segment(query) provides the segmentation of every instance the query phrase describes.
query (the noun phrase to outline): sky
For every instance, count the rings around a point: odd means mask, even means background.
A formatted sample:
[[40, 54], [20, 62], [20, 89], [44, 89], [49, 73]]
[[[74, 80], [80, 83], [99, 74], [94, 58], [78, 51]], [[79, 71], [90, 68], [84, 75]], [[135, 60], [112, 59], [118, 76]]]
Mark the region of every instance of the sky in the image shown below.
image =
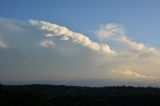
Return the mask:
[[92, 86], [124, 85], [139, 86], [159, 86], [160, 76], [159, 67], [160, 61], [160, 41], [159, 43], [160, 35], [160, 25], [159, 0], [120, 0], [122, 1], [114, 0], [38, 0], [40, 1], [32, 0], [23, 1], [21, 0], [16, 0], [12, 1], [8, 0], [0, 0], [0, 83], [43, 83], [64, 84]]

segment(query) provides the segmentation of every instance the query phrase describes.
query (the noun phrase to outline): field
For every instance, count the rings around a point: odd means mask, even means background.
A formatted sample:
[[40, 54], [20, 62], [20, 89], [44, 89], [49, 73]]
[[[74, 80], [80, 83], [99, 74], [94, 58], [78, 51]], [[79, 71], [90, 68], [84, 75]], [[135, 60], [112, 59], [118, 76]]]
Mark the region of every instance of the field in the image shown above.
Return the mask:
[[73, 86], [53, 85], [19, 85], [15, 86], [11, 85], [1, 85], [0, 88], [0, 106], [152, 106], [156, 105], [156, 106], [160, 105], [160, 89], [156, 88], [146, 87], [148, 88], [138, 87], [128, 87], [124, 86], [118, 87], [83, 87]]

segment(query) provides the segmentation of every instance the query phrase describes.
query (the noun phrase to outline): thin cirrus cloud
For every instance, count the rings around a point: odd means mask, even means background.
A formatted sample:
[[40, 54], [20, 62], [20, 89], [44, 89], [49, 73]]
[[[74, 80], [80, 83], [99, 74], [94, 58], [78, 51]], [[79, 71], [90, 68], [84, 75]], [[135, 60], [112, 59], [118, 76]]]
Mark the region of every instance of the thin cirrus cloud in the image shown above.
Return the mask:
[[[0, 18], [0, 24], [4, 24], [0, 28], [0, 38], [2, 38], [4, 42], [0, 39], [0, 51], [1, 55], [0, 60], [0, 65], [1, 69], [0, 74], [0, 80], [67, 80], [90, 79], [111, 79], [113, 80], [118, 79], [123, 81], [133, 79], [131, 80], [136, 80], [140, 78], [142, 81], [146, 79], [154, 80], [159, 78], [160, 74], [159, 70], [160, 68], [160, 54], [158, 49], [152, 47], [148, 47], [144, 44], [131, 40], [126, 35], [124, 27], [117, 24], [107, 24], [96, 31], [97, 37], [101, 40], [98, 42], [106, 42], [104, 43], [100, 43], [93, 41], [87, 36], [83, 34], [72, 31], [65, 27], [55, 24], [43, 21], [33, 20], [27, 21], [9, 20], [11, 19]], [[122, 47], [113, 47], [113, 45], [109, 45], [108, 40], [117, 44]]]

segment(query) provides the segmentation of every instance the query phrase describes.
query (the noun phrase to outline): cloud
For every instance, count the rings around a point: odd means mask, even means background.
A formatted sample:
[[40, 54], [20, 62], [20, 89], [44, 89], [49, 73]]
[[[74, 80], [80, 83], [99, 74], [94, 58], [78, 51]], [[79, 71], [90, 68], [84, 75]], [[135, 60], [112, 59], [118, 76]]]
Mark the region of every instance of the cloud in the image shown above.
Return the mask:
[[117, 24], [113, 23], [110, 23], [105, 25], [101, 27], [100, 28], [100, 29], [96, 31], [96, 33], [99, 39], [103, 41], [109, 38], [110, 37], [117, 36], [115, 37], [119, 36], [123, 36], [125, 32], [123, 27]]
[[0, 48], [7, 48], [7, 46], [4, 42], [0, 41]]
[[29, 22], [17, 20], [3, 19], [0, 18], [0, 24], [3, 26], [0, 26], [0, 38], [4, 38], [0, 40], [0, 48], [8, 48], [6, 49], [0, 49], [0, 80], [62, 80], [101, 79], [108, 79], [120, 81], [124, 81], [137, 80], [141, 80], [152, 79], [152, 81], [159, 78], [160, 74], [160, 54], [159, 50], [153, 47], [149, 47], [142, 43], [137, 42], [128, 38], [125, 31], [124, 27], [116, 24], [107, 24], [103, 26], [97, 31], [98, 37], [100, 41], [97, 40], [93, 41], [86, 35], [79, 33], [73, 31], [65, 27], [56, 24], [43, 21], [34, 20], [30, 20]]
[[[132, 78], [136, 79], [141, 78], [141, 80], [144, 79], [154, 79], [154, 80], [159, 78], [159, 72], [160, 66], [157, 64], [160, 64], [159, 58], [160, 60], [160, 54], [159, 50], [153, 47], [149, 47], [142, 43], [139, 43], [133, 40], [130, 40], [127, 36], [125, 30], [126, 29], [122, 26], [114, 23], [115, 24], [110, 23], [112, 24], [106, 24], [96, 31], [97, 37], [103, 42], [111, 42], [115, 45], [119, 45], [116, 47], [110, 46], [117, 52], [118, 56], [117, 56], [113, 59], [107, 61], [107, 60], [99, 66], [100, 70], [103, 71], [108, 70], [106, 74], [107, 74], [107, 77], [112, 78], [123, 78], [122, 76], [127, 76], [124, 78], [129, 79], [133, 79]], [[146, 75], [141, 74], [139, 73], [143, 73]], [[134, 71], [134, 70], [138, 70], [139, 71]]]
[[[108, 59], [115, 56], [115, 51], [110, 49], [110, 47], [106, 44], [101, 44], [93, 41], [85, 35], [71, 31], [67, 28], [61, 26], [41, 21], [32, 21], [33, 23], [28, 22], [24, 21], [5, 19], [6, 21], [0, 19], [0, 23], [3, 23], [3, 26], [0, 26], [0, 35], [3, 39], [7, 45], [8, 49], [0, 49], [0, 81], [5, 80], [9, 81], [13, 81], [18, 80], [18, 81], [39, 80], [70, 80], [87, 79], [91, 79], [100, 78], [101, 74], [97, 70], [97, 64], [101, 63], [101, 62], [104, 57]], [[71, 33], [71, 35], [67, 35], [67, 33]], [[45, 29], [48, 27], [52, 29]], [[54, 25], [57, 27], [54, 29]], [[35, 22], [36, 24], [32, 24]]]
[[150, 76], [146, 76], [136, 72], [137, 71], [129, 70], [112, 70], [111, 72], [115, 74], [119, 74], [125, 76], [125, 77], [136, 78], [149, 79], [156, 79]]
[[147, 48], [143, 45], [145, 44], [138, 43], [134, 41], [129, 40], [129, 39], [124, 36], [124, 38], [123, 36], [120, 40], [121, 42], [126, 44], [127, 45], [133, 50], [134, 50], [138, 51], [143, 50]]
[[53, 41], [49, 40], [42, 40], [44, 41], [40, 41], [39, 44], [41, 47], [46, 47], [44, 48], [53, 47], [55, 45]]
[[152, 48], [146, 47], [144, 44], [136, 42], [136, 41], [131, 40], [128, 38], [127, 37], [125, 34], [126, 34], [125, 29], [123, 26], [113, 23], [109, 23], [111, 24], [107, 24], [103, 26], [98, 30], [96, 32], [98, 38], [103, 41], [108, 40], [113, 40], [119, 42], [117, 43], [121, 43], [121, 45], [123, 45], [127, 46], [129, 50], [140, 51], [144, 51], [142, 50], [150, 51], [154, 49]]
[[111, 48], [106, 44], [100, 44], [96, 42], [94, 42], [91, 40], [86, 36], [82, 34], [75, 32], [71, 31], [67, 28], [63, 26], [61, 26], [54, 24], [43, 21], [31, 20], [30, 21], [33, 26], [37, 26], [42, 30], [47, 32], [48, 34], [45, 35], [45, 37], [53, 37], [58, 36], [62, 37], [61, 40], [65, 40], [65, 41], [69, 40], [73, 40], [71, 41], [74, 42], [74, 43], [83, 45], [83, 46], [95, 51], [109, 55], [114, 55], [117, 53], [113, 50], [111, 50]]

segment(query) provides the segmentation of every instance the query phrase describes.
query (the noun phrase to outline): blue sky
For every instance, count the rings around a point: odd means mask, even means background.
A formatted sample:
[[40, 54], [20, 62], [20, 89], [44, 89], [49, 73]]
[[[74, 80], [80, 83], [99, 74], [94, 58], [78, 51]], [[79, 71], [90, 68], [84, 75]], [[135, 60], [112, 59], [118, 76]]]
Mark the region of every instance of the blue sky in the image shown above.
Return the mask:
[[[160, 49], [160, 41], [159, 43], [160, 35], [160, 11], [159, 0], [83, 0], [24, 0], [26, 1], [18, 0], [0, 0], [0, 82], [12, 82], [17, 81], [21, 82], [26, 81], [30, 82], [35, 81], [39, 82], [56, 81], [70, 81], [75, 83], [82, 80], [95, 81], [95, 85], [100, 83], [96, 81], [109, 80], [113, 81], [112, 85], [122, 84], [131, 85], [153, 85], [153, 86], [158, 85], [160, 77]], [[102, 86], [108, 85], [112, 83], [107, 82], [102, 84]]]
[[159, 14], [160, 6], [159, 8], [160, 1], [158, 0], [123, 0], [119, 1], [115, 0], [75, 0], [40, 0], [38, 1], [34, 0], [29, 0], [25, 1], [17, 0], [12, 1], [8, 0], [1, 0], [0, 2], [0, 9], [1, 17], [9, 18], [13, 18], [22, 20], [35, 19], [39, 20], [43, 20], [59, 24], [60, 25], [64, 25], [76, 31], [84, 33], [91, 36], [94, 40], [94, 33], [93, 33], [100, 25], [108, 23], [116, 23], [121, 24], [126, 27], [128, 34], [129, 37], [138, 41], [144, 42], [145, 44], [149, 44], [154, 46], [159, 47], [159, 40], [160, 30], [159, 31], [160, 24], [160, 12]]

